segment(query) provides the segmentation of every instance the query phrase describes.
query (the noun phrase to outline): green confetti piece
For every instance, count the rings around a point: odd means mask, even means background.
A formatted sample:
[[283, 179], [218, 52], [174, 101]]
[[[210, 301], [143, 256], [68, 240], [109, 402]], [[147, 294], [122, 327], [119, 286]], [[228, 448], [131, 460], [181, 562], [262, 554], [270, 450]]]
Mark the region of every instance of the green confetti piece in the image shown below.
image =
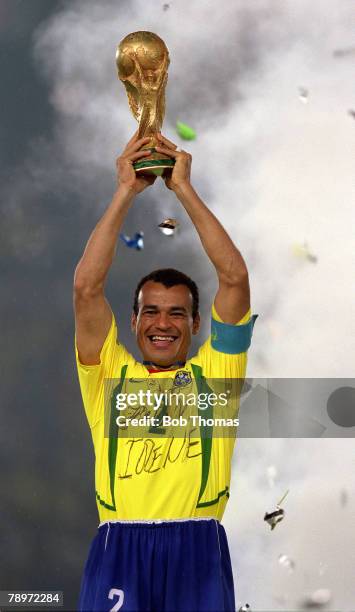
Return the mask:
[[187, 140], [194, 140], [196, 137], [196, 132], [189, 126], [188, 125], [181, 122], [177, 121], [176, 125], [176, 129], [178, 134], [182, 139]]

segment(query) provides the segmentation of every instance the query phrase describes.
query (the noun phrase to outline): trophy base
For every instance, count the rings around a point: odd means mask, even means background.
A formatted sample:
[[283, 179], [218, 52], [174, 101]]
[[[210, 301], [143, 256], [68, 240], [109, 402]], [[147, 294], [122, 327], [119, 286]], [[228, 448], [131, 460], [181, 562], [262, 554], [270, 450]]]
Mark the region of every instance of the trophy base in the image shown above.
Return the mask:
[[136, 172], [141, 172], [145, 174], [153, 174], [157, 176], [162, 176], [165, 169], [172, 169], [176, 161], [172, 159], [154, 159], [150, 160], [145, 158], [144, 160], [133, 163], [133, 167]]

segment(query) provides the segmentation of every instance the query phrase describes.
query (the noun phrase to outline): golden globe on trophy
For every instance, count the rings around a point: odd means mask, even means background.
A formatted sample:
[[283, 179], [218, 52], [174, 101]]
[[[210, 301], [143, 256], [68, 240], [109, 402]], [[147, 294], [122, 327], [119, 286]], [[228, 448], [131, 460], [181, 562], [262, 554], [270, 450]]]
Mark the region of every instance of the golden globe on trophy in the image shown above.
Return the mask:
[[142, 147], [142, 151], [152, 149], [151, 155], [135, 162], [133, 166], [136, 172], [152, 173], [160, 176], [174, 166], [175, 161], [166, 155], [156, 152], [155, 147], [158, 143], [156, 135], [161, 129], [165, 113], [165, 89], [168, 77], [167, 70], [170, 62], [168, 50], [163, 40], [155, 34], [147, 31], [138, 31], [128, 35], [119, 43], [116, 53], [116, 63], [118, 71], [118, 77], [123, 83], [126, 89], [130, 108], [133, 115], [139, 123], [139, 138], [151, 136], [151, 141]]

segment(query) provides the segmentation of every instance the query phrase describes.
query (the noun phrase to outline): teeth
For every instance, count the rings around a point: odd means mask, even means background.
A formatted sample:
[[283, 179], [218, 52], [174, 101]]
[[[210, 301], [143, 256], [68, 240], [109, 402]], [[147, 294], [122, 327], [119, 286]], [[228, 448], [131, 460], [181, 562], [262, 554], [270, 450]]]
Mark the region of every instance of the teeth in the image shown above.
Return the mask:
[[163, 341], [165, 340], [174, 341], [174, 339], [173, 337], [163, 336], [153, 336], [152, 338], [153, 342], [155, 340], [160, 340], [158, 341], [163, 340]]

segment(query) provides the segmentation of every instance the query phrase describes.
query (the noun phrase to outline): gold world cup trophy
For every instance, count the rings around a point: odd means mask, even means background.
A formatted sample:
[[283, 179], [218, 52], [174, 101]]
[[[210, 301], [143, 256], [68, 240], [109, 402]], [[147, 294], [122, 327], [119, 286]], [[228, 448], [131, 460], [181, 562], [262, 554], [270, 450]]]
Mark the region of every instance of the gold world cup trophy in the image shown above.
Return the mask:
[[118, 71], [118, 77], [125, 86], [131, 111], [139, 124], [138, 138], [151, 137], [150, 142], [142, 147], [142, 152], [151, 148], [152, 154], [132, 164], [135, 171], [145, 173], [154, 174], [160, 176], [170, 171], [176, 162], [166, 155], [156, 152], [155, 147], [158, 143], [156, 135], [161, 129], [165, 113], [165, 89], [168, 77], [167, 70], [170, 62], [168, 50], [163, 40], [155, 34], [147, 31], [138, 31], [128, 35], [119, 43], [116, 53], [116, 63]]

